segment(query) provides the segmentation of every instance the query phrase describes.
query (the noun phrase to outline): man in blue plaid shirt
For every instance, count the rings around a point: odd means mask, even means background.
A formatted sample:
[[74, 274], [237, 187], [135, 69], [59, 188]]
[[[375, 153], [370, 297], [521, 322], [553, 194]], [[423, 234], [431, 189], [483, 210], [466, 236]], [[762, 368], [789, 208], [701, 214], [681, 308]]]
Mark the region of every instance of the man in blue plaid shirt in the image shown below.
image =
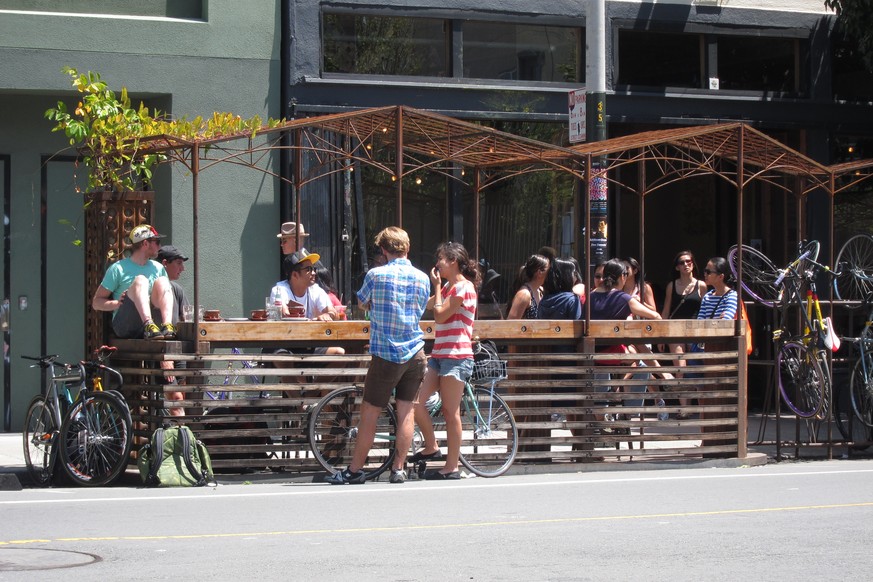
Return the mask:
[[394, 483], [406, 482], [405, 462], [414, 431], [413, 404], [417, 397], [426, 366], [423, 335], [419, 323], [430, 295], [430, 280], [426, 274], [413, 266], [407, 258], [410, 246], [408, 234], [399, 227], [387, 227], [376, 236], [375, 242], [387, 259], [388, 264], [370, 270], [357, 294], [360, 305], [370, 313], [370, 350], [372, 358], [366, 377], [357, 438], [352, 460], [349, 467], [325, 479], [332, 484], [361, 484], [365, 482], [364, 466], [375, 436], [377, 417], [387, 405], [392, 392], [396, 387], [395, 404], [397, 420], [395, 453], [389, 482]]

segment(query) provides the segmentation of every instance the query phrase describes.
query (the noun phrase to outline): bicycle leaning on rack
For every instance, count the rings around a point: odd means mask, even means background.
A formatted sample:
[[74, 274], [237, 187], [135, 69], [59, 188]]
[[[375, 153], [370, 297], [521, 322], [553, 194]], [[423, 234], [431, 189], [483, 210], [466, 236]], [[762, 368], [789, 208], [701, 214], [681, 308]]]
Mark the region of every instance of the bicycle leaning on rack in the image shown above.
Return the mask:
[[[817, 240], [799, 244], [799, 256], [783, 269], [779, 269], [763, 253], [749, 246], [742, 245], [742, 279], [739, 270], [739, 253], [736, 245], [729, 250], [728, 259], [731, 269], [745, 292], [760, 304], [779, 310], [779, 320], [772, 337], [779, 345], [776, 361], [780, 394], [788, 407], [799, 417], [823, 419], [827, 416], [830, 397], [831, 381], [826, 349], [829, 343], [827, 324], [822, 315], [816, 288], [816, 279], [821, 272], [836, 277], [840, 275], [817, 261], [820, 246]], [[792, 332], [790, 324], [795, 312], [794, 307], [799, 307], [802, 332]]]
[[[91, 359], [74, 364], [57, 363], [57, 355], [21, 357], [37, 362], [31, 366], [44, 369], [46, 373], [46, 387], [43, 394], [35, 396], [29, 404], [24, 425], [23, 438], [25, 462], [30, 475], [38, 485], [47, 485], [53, 480], [58, 462], [71, 480], [80, 485], [97, 486], [111, 483], [121, 475], [128, 463], [133, 434], [130, 411], [118, 389], [123, 381], [119, 372], [104, 364], [116, 348], [104, 345], [93, 352]], [[104, 381], [115, 384], [114, 389], [104, 389]]]
[[[476, 345], [473, 377], [465, 385], [461, 404], [462, 438], [460, 461], [470, 472], [483, 477], [496, 477], [506, 472], [514, 461], [518, 446], [518, 432], [515, 419], [508, 405], [497, 392], [497, 383], [507, 377], [506, 362], [500, 359], [492, 344], [481, 342]], [[354, 449], [363, 390], [360, 386], [348, 386], [333, 391], [320, 400], [311, 411], [309, 430], [310, 445], [316, 459], [328, 471], [334, 473], [343, 469], [350, 463]], [[396, 418], [393, 406], [389, 404], [379, 415], [375, 440], [363, 468], [367, 479], [373, 479], [390, 467], [394, 454]], [[434, 427], [438, 435], [446, 429], [440, 411], [442, 402], [436, 401], [428, 406], [431, 417], [436, 420]], [[421, 436], [416, 432], [413, 441], [413, 448], [421, 444]]]
[[853, 342], [859, 358], [850, 369], [850, 381], [847, 393], [840, 390], [834, 390], [834, 417], [839, 430], [846, 439], [852, 442], [855, 449], [866, 449], [873, 438], [873, 237], [865, 233], [850, 237], [844, 244], [837, 255], [836, 264], [840, 273], [834, 280], [835, 297], [844, 302], [842, 306], [851, 309], [859, 308], [868, 314], [859, 337], [843, 337], [844, 341]]

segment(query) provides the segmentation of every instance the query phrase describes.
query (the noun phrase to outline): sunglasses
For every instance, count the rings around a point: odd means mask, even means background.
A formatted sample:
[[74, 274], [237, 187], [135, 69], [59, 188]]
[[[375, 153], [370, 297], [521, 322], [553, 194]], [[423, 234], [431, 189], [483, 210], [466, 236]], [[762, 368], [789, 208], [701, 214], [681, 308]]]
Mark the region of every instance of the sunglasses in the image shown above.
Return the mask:
[[718, 274], [718, 272], [713, 270], [708, 269], [704, 269], [703, 272], [708, 275], [711, 274]]
[[315, 272], [315, 267], [311, 266], [306, 266], [297, 269], [298, 272], [303, 272], [310, 273]]
[[676, 265], [682, 265], [693, 264], [693, 261], [689, 259], [685, 260], [680, 260], [676, 262]]

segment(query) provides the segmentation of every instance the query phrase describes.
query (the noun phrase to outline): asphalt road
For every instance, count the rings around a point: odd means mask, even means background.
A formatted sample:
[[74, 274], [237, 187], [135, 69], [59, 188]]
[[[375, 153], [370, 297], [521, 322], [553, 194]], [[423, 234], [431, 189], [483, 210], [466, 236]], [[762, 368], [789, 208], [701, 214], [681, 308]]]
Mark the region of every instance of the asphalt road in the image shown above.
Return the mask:
[[873, 461], [787, 462], [739, 469], [692, 469], [513, 476], [446, 483], [411, 482], [401, 485], [370, 483], [359, 487], [312, 484], [223, 485], [213, 489], [67, 488], [0, 492], [0, 580], [259, 580], [657, 580], [867, 580], [873, 565]]

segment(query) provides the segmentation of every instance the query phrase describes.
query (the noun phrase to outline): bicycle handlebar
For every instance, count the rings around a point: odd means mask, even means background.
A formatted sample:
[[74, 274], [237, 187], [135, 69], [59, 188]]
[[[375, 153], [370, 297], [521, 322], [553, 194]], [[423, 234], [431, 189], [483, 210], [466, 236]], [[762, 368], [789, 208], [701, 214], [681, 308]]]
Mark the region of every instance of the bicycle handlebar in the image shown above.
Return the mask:
[[801, 262], [805, 260], [827, 274], [834, 278], [838, 277], [842, 275], [842, 271], [840, 270], [835, 271], [828, 266], [818, 262], [816, 260], [809, 258], [811, 251], [807, 251], [802, 254], [786, 268], [780, 271], [780, 273], [774, 283], [775, 286], [780, 285], [788, 275]]
[[793, 270], [795, 266], [799, 265], [799, 263], [808, 257], [811, 253], [811, 251], [807, 251], [802, 254], [794, 261], [787, 267], [781, 271], [774, 284], [777, 286], [780, 285], [790, 270]]
[[67, 371], [72, 370], [74, 366], [72, 364], [55, 362], [60, 355], [54, 354], [52, 355], [47, 355], [39, 357], [33, 356], [22, 355], [21, 359], [31, 360], [37, 362], [30, 367], [36, 367], [47, 368], [51, 366], [62, 369]]

